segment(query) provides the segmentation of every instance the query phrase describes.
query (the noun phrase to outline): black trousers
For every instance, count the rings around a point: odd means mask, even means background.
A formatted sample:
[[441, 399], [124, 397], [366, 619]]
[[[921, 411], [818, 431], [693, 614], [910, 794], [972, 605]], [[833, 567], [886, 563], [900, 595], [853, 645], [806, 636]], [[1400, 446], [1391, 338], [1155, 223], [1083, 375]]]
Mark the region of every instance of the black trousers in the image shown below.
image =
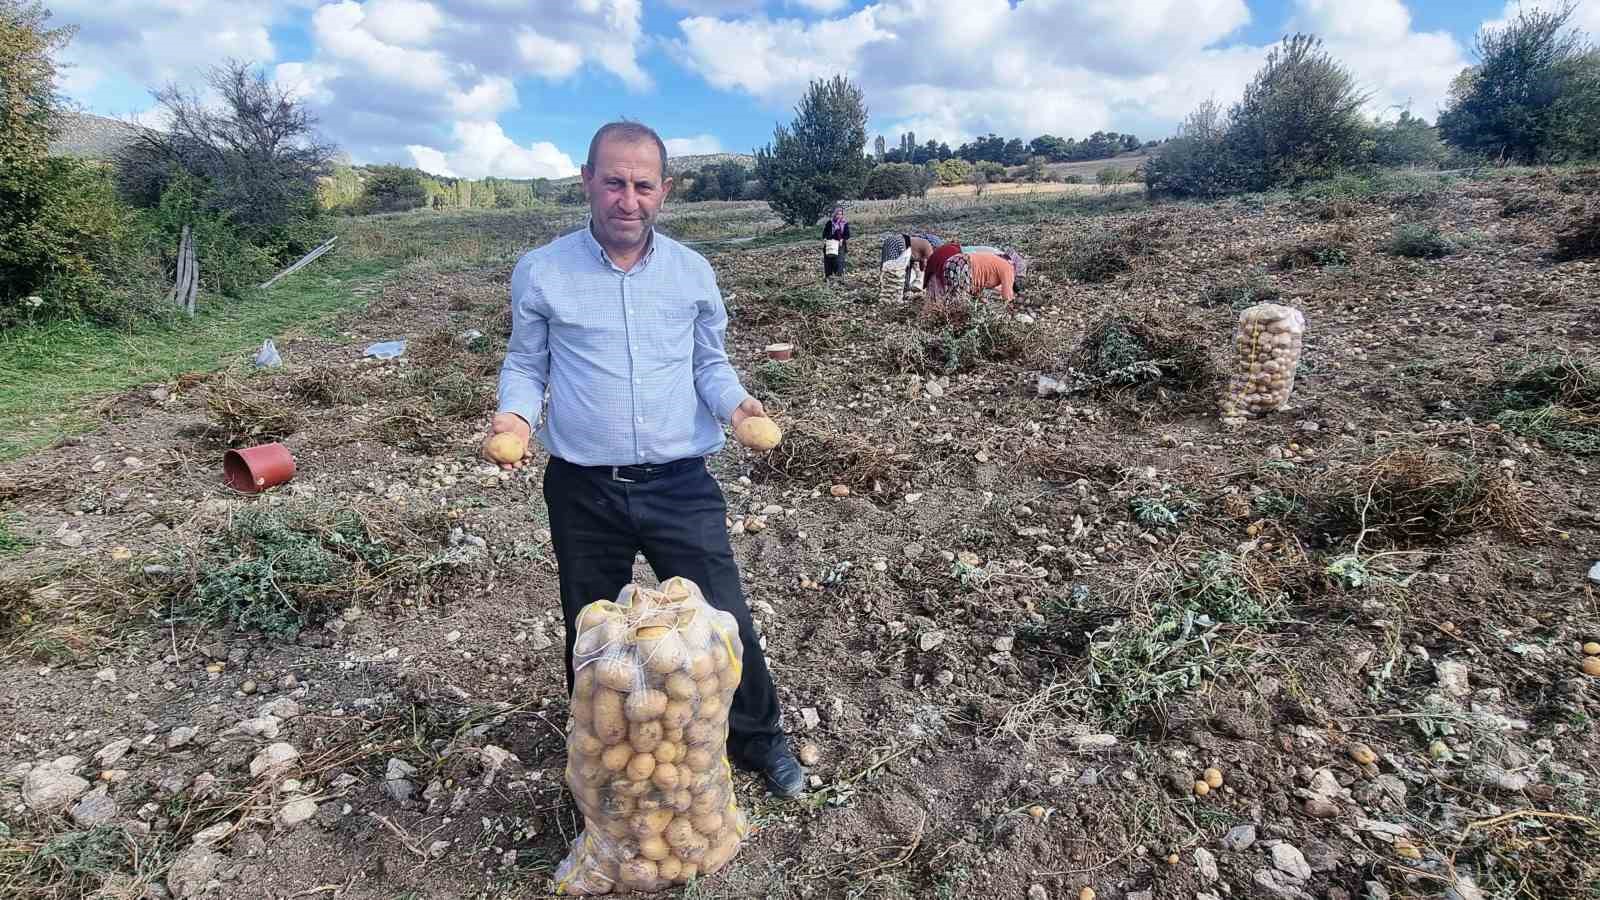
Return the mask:
[[615, 599], [622, 587], [632, 581], [635, 554], [642, 551], [658, 579], [683, 577], [696, 583], [712, 606], [734, 615], [743, 649], [742, 677], [730, 710], [728, 748], [735, 763], [758, 766], [782, 737], [775, 687], [756, 636], [728, 536], [725, 498], [701, 458], [670, 463], [655, 477], [623, 467], [619, 474], [633, 482], [615, 480], [611, 468], [580, 467], [553, 456], [546, 467], [543, 489], [559, 571], [560, 592], [566, 628], [566, 671], [569, 696], [572, 689], [575, 622], [584, 605], [599, 599]]

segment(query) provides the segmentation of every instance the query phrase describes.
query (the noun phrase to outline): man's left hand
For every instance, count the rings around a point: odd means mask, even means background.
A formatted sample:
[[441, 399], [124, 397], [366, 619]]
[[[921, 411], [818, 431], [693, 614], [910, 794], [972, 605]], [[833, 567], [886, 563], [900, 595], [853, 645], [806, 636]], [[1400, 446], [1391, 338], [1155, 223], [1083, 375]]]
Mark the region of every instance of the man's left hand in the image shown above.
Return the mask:
[[746, 418], [756, 417], [760, 418], [768, 416], [761, 402], [753, 396], [747, 396], [735, 409], [732, 414], [731, 423], [736, 430]]

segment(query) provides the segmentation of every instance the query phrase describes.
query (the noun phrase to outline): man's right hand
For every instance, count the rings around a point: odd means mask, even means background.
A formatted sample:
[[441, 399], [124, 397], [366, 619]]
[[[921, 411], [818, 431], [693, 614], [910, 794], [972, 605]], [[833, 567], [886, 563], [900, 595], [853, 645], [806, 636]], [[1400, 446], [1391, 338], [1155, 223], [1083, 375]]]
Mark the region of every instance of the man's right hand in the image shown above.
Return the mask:
[[528, 422], [515, 413], [503, 412], [495, 415], [492, 421], [490, 433], [480, 448], [480, 455], [488, 461], [495, 462], [504, 470], [520, 469], [527, 464], [526, 456], [514, 463], [500, 463], [488, 456], [488, 442], [496, 435], [508, 432], [516, 434], [526, 447], [531, 440], [531, 428]]

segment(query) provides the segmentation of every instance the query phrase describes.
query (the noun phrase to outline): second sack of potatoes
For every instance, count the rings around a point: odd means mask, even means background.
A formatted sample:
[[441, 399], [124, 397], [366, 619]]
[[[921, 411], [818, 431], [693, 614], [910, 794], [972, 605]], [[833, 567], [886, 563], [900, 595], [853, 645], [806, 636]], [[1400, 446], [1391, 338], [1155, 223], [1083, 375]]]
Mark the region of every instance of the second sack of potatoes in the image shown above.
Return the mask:
[[627, 585], [615, 601], [596, 601], [583, 609], [577, 620], [566, 777], [586, 824], [556, 873], [557, 893], [576, 895], [606, 894], [616, 890], [655, 892], [716, 872], [733, 858], [749, 828], [736, 803], [726, 749], [729, 709], [742, 672], [742, 649], [733, 615], [711, 608], [694, 582], [674, 577], [655, 589]]

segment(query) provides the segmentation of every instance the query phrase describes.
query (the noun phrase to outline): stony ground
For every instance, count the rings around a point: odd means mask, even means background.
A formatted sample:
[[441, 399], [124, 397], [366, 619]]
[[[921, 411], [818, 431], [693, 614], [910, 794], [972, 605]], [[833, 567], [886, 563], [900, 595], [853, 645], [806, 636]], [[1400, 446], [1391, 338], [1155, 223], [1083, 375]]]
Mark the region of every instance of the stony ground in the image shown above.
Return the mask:
[[[820, 757], [804, 800], [778, 804], [741, 774], [739, 798], [758, 828], [734, 863], [685, 897], [1021, 898], [1596, 897], [1600, 840], [1599, 678], [1584, 673], [1584, 642], [1600, 640], [1592, 564], [1600, 555], [1600, 504], [1588, 456], [1600, 447], [1600, 400], [1591, 389], [1600, 263], [1552, 259], [1556, 228], [1596, 191], [1594, 173], [1563, 171], [1440, 184], [1417, 179], [1213, 205], [1144, 207], [1125, 198], [973, 209], [884, 223], [1027, 250], [1037, 264], [1016, 311], [983, 306], [949, 322], [919, 318], [920, 301], [882, 303], [864, 240], [843, 283], [822, 286], [814, 246], [731, 246], [711, 254], [731, 310], [729, 340], [737, 366], [788, 432], [770, 455], [730, 447], [712, 461], [730, 501], [729, 525], [794, 737]], [[332, 338], [280, 341], [284, 370], [202, 372], [105, 401], [104, 427], [0, 470], [0, 496], [13, 532], [34, 543], [0, 560], [0, 895], [26, 897], [538, 897], [581, 824], [562, 785], [565, 719], [554, 574], [535, 466], [511, 476], [476, 461], [505, 334], [509, 260], [487, 267], [412, 265]], [[1309, 330], [1292, 409], [1232, 430], [1216, 419], [1239, 308], [1265, 298], [1303, 309]], [[218, 479], [223, 448], [279, 437], [296, 453], [296, 478], [264, 496], [237, 496]], [[1439, 257], [1395, 253], [1394, 238], [1426, 232], [1449, 240]], [[362, 360], [370, 342], [408, 337], [401, 360]], [[494, 218], [532, 243], [552, 226]], [[791, 363], [765, 361], [773, 341], [799, 345]]]

